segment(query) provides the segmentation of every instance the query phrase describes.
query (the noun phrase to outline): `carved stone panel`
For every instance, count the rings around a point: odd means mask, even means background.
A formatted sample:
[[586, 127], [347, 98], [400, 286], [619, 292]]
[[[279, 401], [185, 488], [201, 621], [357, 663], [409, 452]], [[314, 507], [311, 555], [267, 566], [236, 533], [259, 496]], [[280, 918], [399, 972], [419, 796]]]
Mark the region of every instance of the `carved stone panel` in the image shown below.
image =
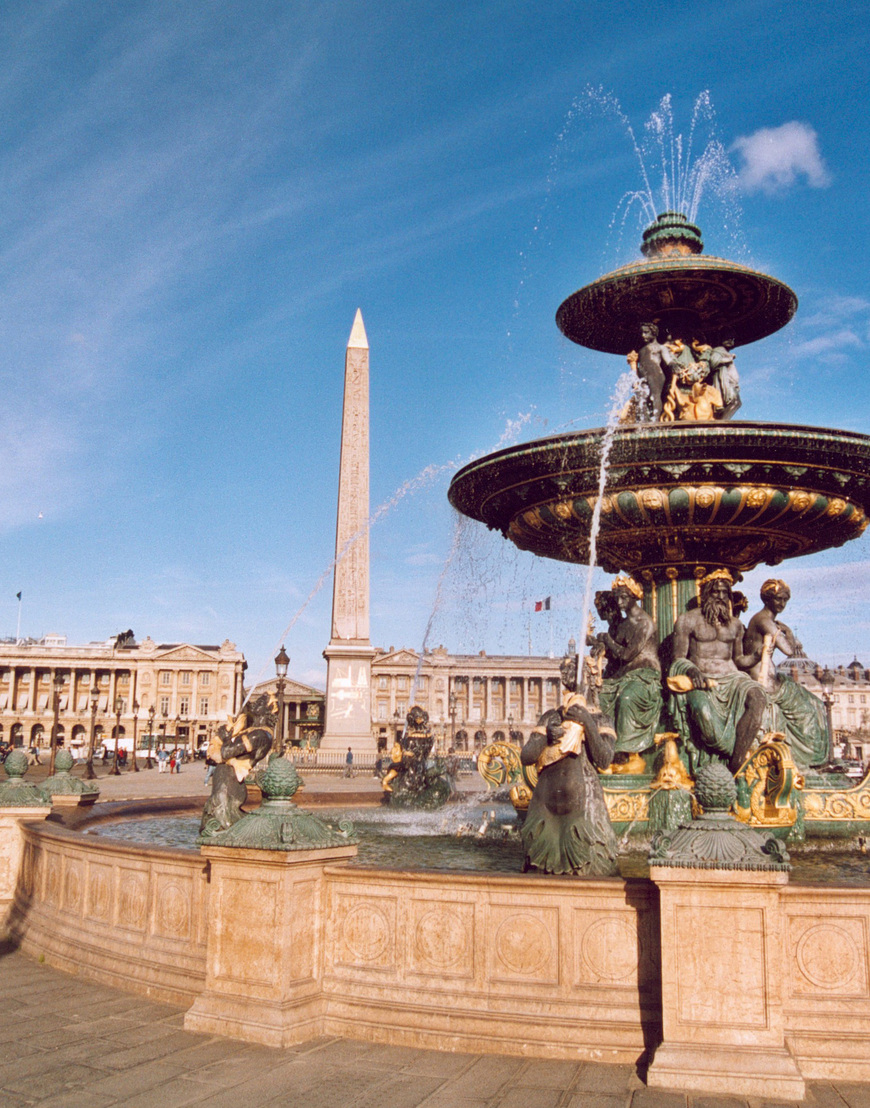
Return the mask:
[[338, 899], [336, 915], [337, 923], [336, 931], [337, 937], [336, 964], [342, 965], [371, 968], [393, 968], [396, 962], [396, 928], [397, 902], [395, 897], [366, 897], [342, 894]]
[[767, 973], [765, 951], [764, 911], [760, 908], [678, 905], [675, 910], [676, 934], [687, 937], [681, 949], [677, 967], [678, 981], [677, 1019], [680, 1023], [740, 1029], [765, 1029], [769, 1023], [766, 989]]
[[870, 995], [868, 967], [868, 953], [870, 942], [867, 917], [839, 915], [834, 918], [814, 916], [797, 916], [789, 919], [788, 932], [791, 971], [790, 976], [790, 995], [797, 997], [844, 997], [865, 999]]
[[471, 979], [474, 974], [474, 904], [439, 900], [413, 900], [410, 905], [410, 934], [409, 967], [413, 972], [426, 976]]
[[298, 881], [294, 883], [292, 892], [293, 914], [290, 967], [292, 980], [305, 980], [313, 978], [315, 973], [315, 934], [318, 909], [317, 881]]
[[215, 944], [216, 952], [215, 976], [227, 981], [248, 985], [273, 987], [277, 984], [280, 961], [277, 953], [280, 882], [259, 877], [255, 880], [224, 874], [219, 881], [215, 912], [224, 922]]
[[112, 911], [112, 866], [93, 864], [89, 865], [87, 895], [85, 914], [88, 918], [107, 923], [111, 921]]
[[192, 899], [192, 880], [173, 874], [156, 873], [155, 878], [156, 893], [155, 897], [154, 934], [180, 940], [187, 940], [191, 939]]
[[80, 860], [68, 859], [64, 876], [64, 911], [75, 916], [81, 915], [83, 907], [85, 883], [84, 876], [84, 865]]
[[47, 904], [54, 909], [60, 909], [62, 902], [62, 857], [58, 854], [47, 850], [43, 855], [45, 872], [44, 896]]
[[596, 913], [575, 909], [572, 929], [575, 953], [575, 984], [620, 987], [637, 984], [639, 975], [639, 965], [643, 941], [637, 917], [615, 912], [600, 912]]
[[510, 981], [554, 985], [559, 983], [559, 913], [557, 908], [537, 907], [519, 907], [495, 904], [491, 906], [488, 932], [490, 939], [489, 974], [494, 981]]
[[146, 872], [120, 867], [118, 873], [117, 921], [119, 926], [132, 930], [145, 932], [147, 925], [148, 889], [148, 876]]

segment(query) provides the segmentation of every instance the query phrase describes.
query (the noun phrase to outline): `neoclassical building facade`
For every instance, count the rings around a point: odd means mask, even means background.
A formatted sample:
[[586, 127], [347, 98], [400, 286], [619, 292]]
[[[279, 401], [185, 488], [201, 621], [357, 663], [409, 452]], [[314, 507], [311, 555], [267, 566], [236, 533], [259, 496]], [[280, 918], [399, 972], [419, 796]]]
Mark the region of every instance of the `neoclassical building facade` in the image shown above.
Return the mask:
[[559, 706], [561, 689], [559, 671], [560, 657], [522, 655], [450, 654], [442, 645], [421, 655], [411, 649], [376, 649], [372, 663], [372, 734], [380, 751], [393, 741], [396, 729], [402, 727], [409, 707], [416, 702], [428, 712], [438, 745], [446, 750], [451, 746], [464, 750], [479, 749], [512, 733], [516, 742], [524, 740], [544, 710]]
[[239, 712], [243, 694], [244, 656], [229, 639], [218, 646], [181, 643], [158, 643], [148, 637], [138, 643], [130, 631], [99, 644], [69, 645], [63, 635], [47, 635], [43, 639], [0, 643], [0, 738], [15, 746], [48, 745], [57, 708], [59, 741], [73, 749], [87, 745], [92, 720], [98, 743], [114, 735], [120, 711], [120, 745], [129, 748], [135, 735], [141, 746], [152, 729], [156, 740], [172, 745], [195, 745], [204, 740], [219, 725]]

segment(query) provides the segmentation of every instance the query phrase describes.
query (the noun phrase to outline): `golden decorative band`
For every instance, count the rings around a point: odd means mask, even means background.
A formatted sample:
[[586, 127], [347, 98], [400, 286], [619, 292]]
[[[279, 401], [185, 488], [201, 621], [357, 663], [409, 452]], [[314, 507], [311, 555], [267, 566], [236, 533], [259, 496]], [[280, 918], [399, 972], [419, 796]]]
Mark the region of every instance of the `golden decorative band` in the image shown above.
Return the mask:
[[702, 587], [706, 584], [719, 579], [725, 580], [730, 585], [734, 585], [734, 579], [731, 573], [726, 568], [719, 568], [709, 573], [700, 580], [700, 586]]
[[643, 587], [631, 577], [625, 576], [618, 576], [613, 581], [611, 587], [612, 591], [616, 591], [619, 587], [625, 587], [637, 600], [642, 600], [644, 595]]

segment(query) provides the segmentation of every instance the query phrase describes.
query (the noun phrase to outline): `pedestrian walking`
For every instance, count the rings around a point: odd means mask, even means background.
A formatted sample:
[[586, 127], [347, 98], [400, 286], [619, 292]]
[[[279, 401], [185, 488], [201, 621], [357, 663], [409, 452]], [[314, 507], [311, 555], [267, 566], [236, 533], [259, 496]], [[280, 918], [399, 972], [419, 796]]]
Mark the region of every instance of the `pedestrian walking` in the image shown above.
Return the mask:
[[352, 749], [349, 745], [345, 760], [346, 766], [344, 776], [350, 778], [354, 777], [353, 764], [353, 754]]

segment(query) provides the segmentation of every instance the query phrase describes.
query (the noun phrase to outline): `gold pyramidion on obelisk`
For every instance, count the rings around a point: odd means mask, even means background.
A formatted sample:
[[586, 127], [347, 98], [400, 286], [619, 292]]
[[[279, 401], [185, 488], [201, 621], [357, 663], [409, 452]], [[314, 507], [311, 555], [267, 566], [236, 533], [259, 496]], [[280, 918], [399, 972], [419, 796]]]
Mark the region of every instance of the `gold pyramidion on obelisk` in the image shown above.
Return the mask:
[[371, 731], [371, 661], [374, 655], [369, 635], [369, 347], [361, 312], [357, 310], [346, 351], [336, 542], [336, 563], [334, 577], [331, 639], [324, 653], [327, 663], [326, 727], [319, 749], [346, 752], [349, 746], [355, 755], [373, 752], [376, 746]]

